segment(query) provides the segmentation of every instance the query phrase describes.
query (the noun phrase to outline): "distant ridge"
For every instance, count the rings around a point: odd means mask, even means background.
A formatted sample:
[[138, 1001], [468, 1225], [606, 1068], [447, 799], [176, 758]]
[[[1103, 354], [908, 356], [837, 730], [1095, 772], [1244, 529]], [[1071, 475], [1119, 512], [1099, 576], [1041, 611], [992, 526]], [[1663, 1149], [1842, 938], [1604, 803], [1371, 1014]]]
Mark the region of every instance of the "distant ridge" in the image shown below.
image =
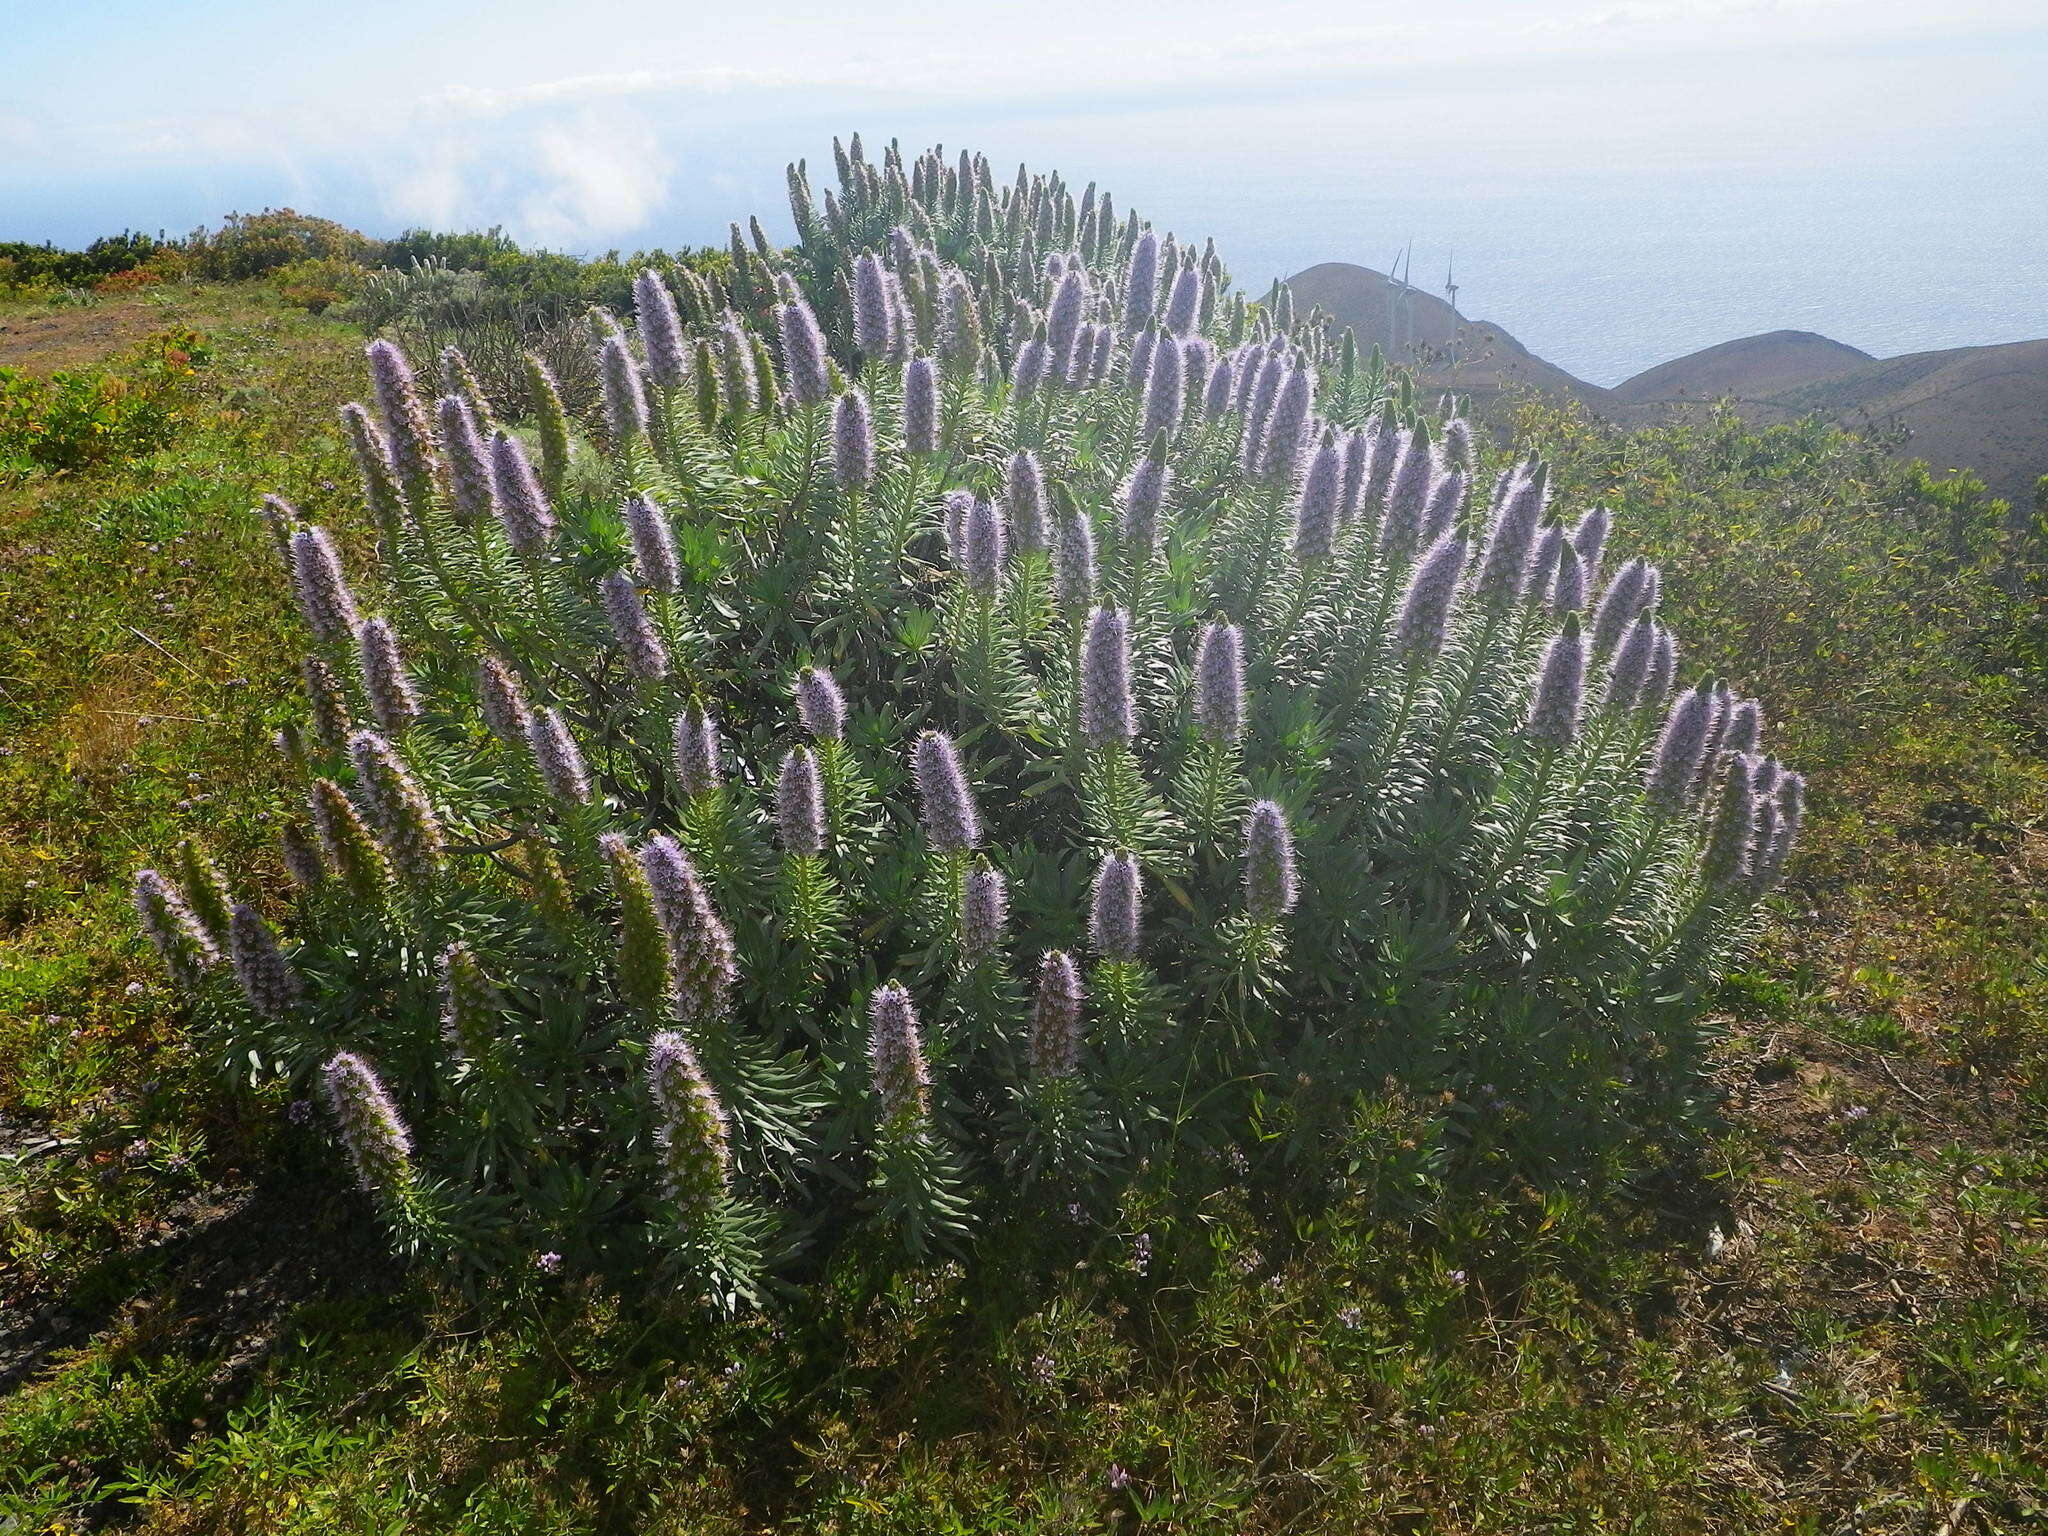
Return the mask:
[[1415, 364], [1431, 388], [1455, 388], [1485, 402], [1508, 386], [1520, 385], [1570, 393], [1595, 404], [1608, 394], [1536, 356], [1504, 329], [1484, 320], [1467, 320], [1442, 299], [1414, 287], [1405, 289], [1389, 276], [1354, 264], [1333, 262], [1314, 266], [1286, 280], [1299, 311], [1316, 305], [1356, 331], [1361, 346], [1379, 345], [1399, 362]]
[[1883, 360], [1813, 332], [1782, 330], [1725, 342], [1650, 368], [1609, 390], [1584, 382], [1533, 354], [1497, 324], [1466, 319], [1441, 299], [1355, 264], [1333, 262], [1313, 266], [1287, 280], [1299, 309], [1319, 305], [1367, 345], [1377, 343], [1398, 361], [1416, 367], [1425, 386], [1469, 393], [1482, 413], [1502, 392], [1519, 386], [1571, 395], [1600, 416], [1627, 423], [1644, 422], [1731, 398], [1746, 419], [1765, 425], [1815, 414], [1857, 431], [1904, 429], [1900, 456], [1924, 459], [1936, 471], [1969, 470], [2020, 511], [2032, 509], [2036, 479], [2048, 472], [2048, 339], [1928, 352]]
[[1642, 372], [1614, 387], [1609, 394], [1617, 404], [1631, 405], [1681, 399], [1715, 399], [1728, 395], [1750, 398], [1766, 398], [1843, 373], [1873, 359], [1865, 352], [1811, 332], [1780, 330], [1718, 344]]

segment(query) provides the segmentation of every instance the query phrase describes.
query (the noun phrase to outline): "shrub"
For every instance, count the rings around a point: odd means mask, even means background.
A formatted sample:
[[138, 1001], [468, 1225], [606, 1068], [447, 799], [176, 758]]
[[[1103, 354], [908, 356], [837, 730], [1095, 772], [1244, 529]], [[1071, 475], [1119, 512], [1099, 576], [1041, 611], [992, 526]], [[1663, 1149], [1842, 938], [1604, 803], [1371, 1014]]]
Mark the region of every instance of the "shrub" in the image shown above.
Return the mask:
[[1707, 1103], [1695, 1019], [1797, 833], [1802, 783], [1761, 751], [1762, 720], [1713, 678], [1683, 679], [1653, 568], [1634, 560], [1603, 580], [1604, 513], [1563, 520], [1539, 463], [1490, 467], [1463, 422], [1438, 420], [1323, 321], [1234, 297], [1219, 260], [1044, 176], [999, 189], [983, 160], [866, 160], [856, 138], [821, 213], [792, 167], [799, 246], [636, 284], [637, 333], [593, 325], [602, 409], [572, 420], [537, 372], [528, 430], [495, 427], [454, 354], [437, 404], [389, 341], [370, 347], [373, 406], [346, 412], [378, 533], [378, 577], [352, 580], [329, 534], [268, 506], [308, 629], [307, 714], [280, 742], [305, 777], [307, 814], [284, 835], [299, 896], [283, 939], [192, 843], [136, 889], [144, 926], [194, 1000], [198, 1036], [227, 1069], [319, 1099], [399, 1247], [467, 1275], [534, 1260], [661, 1273], [726, 1306], [837, 1254], [879, 1265], [966, 1250], [992, 1225], [1052, 1244], [1070, 1206], [1104, 1212], [1138, 1179], [1225, 1183], [1251, 1158], [1275, 1200], [1314, 1201], [1384, 1085], [1450, 1105], [1444, 1158], [1492, 1177], [1583, 1178], [1696, 1127]]
[[117, 371], [59, 371], [45, 377], [0, 367], [0, 479], [36, 471], [73, 471], [149, 453], [169, 440], [178, 419], [179, 385], [207, 353], [202, 337], [188, 330], [173, 330], [154, 336], [135, 349], [127, 366]]
[[218, 230], [196, 230], [185, 244], [197, 276], [228, 281], [262, 276], [295, 263], [312, 260], [359, 261], [371, 246], [365, 236], [336, 222], [279, 208], [252, 215], [229, 214]]

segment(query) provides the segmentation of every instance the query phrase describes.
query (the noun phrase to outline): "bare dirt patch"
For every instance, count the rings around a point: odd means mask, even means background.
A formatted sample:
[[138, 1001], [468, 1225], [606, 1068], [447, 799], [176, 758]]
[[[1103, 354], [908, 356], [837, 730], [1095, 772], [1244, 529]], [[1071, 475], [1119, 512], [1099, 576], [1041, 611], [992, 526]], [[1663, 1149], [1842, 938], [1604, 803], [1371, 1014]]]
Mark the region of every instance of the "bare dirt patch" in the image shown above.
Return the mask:
[[0, 366], [44, 374], [96, 365], [165, 326], [162, 310], [142, 300], [121, 300], [68, 308], [59, 308], [0, 315]]

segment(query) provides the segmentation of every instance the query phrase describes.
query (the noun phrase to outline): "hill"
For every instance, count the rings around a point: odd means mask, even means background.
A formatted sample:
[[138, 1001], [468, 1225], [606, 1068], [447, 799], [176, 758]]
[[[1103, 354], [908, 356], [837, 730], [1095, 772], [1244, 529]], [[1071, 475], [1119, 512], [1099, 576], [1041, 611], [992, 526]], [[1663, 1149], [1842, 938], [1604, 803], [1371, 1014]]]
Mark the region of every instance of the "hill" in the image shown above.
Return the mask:
[[1813, 413], [1851, 430], [1897, 433], [1899, 456], [1925, 459], [1934, 470], [1973, 470], [1995, 494], [2022, 508], [2032, 507], [2035, 482], [2048, 468], [2048, 339], [1938, 351], [1884, 359], [1812, 332], [1781, 330], [1725, 342], [1650, 368], [1610, 389], [1588, 383], [1535, 355], [1498, 324], [1465, 318], [1438, 296], [1401, 287], [1385, 274], [1354, 264], [1330, 261], [1309, 268], [1287, 280], [1299, 307], [1319, 306], [1356, 331], [1361, 344], [1378, 344], [1433, 389], [1453, 388], [1470, 394], [1482, 411], [1505, 390], [1521, 386], [1572, 396], [1600, 416], [1626, 424], [1646, 423], [1671, 411], [1732, 397], [1747, 420], [1766, 425]]
[[1287, 280], [1299, 310], [1317, 305], [1357, 333], [1361, 345], [1379, 344], [1395, 361], [1414, 365], [1425, 385], [1470, 393], [1482, 405], [1505, 389], [1517, 385], [1569, 393], [1594, 405], [1604, 404], [1609, 391], [1581, 380], [1532, 353], [1505, 329], [1488, 321], [1467, 319], [1438, 297], [1414, 288], [1404, 289], [1386, 274], [1350, 263], [1334, 262], [1313, 266]]
[[1653, 367], [1615, 386], [1609, 393], [1614, 403], [1630, 405], [1685, 399], [1715, 399], [1729, 395], [1747, 399], [1763, 399], [1843, 373], [1872, 360], [1869, 353], [1808, 331], [1776, 331], [1726, 342]]

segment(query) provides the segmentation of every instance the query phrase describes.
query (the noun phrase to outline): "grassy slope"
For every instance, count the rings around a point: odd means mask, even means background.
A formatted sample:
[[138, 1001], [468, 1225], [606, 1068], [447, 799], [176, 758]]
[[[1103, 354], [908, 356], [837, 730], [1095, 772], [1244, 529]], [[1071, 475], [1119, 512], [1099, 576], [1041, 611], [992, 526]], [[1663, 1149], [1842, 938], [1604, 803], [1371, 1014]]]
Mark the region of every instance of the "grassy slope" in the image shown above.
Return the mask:
[[[361, 384], [350, 334], [243, 290], [176, 296], [161, 317], [209, 336], [173, 445], [140, 462], [0, 492], [0, 1074], [5, 1316], [0, 1334], [0, 1516], [165, 1530], [847, 1531], [1752, 1530], [1930, 1530], [1946, 1516], [2017, 1529], [2043, 1484], [2048, 1266], [2038, 1069], [2044, 859], [2038, 833], [1900, 836], [1929, 800], [1973, 800], [1997, 819], [2040, 821], [2045, 773], [2007, 741], [2000, 691], [1909, 668], [1888, 681], [1919, 708], [1861, 724], [1817, 646], [1829, 594], [1744, 565], [1732, 504], [1831, 517], [1856, 465], [1780, 486], [1748, 447], [1707, 437], [1615, 440], [1566, 417], [1531, 422], [1575, 493], [1633, 486], [1627, 517], [1684, 568], [1671, 601], [1703, 609], [1742, 579], [1785, 608], [1785, 651], [1725, 658], [1739, 677], [1763, 671], [1802, 758], [1823, 770], [1815, 839], [1765, 953], [1729, 990], [1731, 1123], [1696, 1180], [1603, 1209], [1511, 1191], [1482, 1208], [1381, 1189], [1378, 1220], [1362, 1198], [1292, 1234], [1237, 1208], [1180, 1227], [1138, 1210], [1105, 1260], [1041, 1290], [939, 1274], [811, 1322], [723, 1330], [571, 1288], [524, 1321], [484, 1318], [363, 1258], [376, 1242], [311, 1134], [196, 1079], [181, 1061], [167, 998], [130, 934], [122, 882], [139, 857], [161, 855], [198, 800], [226, 862], [271, 871], [264, 816], [277, 786], [260, 711], [290, 688], [285, 594], [250, 505], [268, 487], [346, 525], [350, 486], [331, 411]], [[1375, 1167], [1400, 1166], [1408, 1125], [1397, 1103], [1361, 1133]], [[1701, 613], [1684, 628], [1727, 650], [1759, 632]]]

